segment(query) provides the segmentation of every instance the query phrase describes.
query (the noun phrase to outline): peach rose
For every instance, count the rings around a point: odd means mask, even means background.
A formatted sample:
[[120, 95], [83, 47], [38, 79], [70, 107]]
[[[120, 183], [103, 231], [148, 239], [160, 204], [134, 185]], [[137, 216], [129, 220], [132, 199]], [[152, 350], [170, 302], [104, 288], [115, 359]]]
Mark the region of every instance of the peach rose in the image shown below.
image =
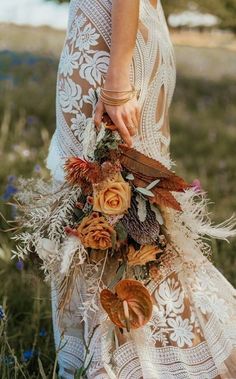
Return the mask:
[[115, 236], [115, 231], [111, 225], [106, 221], [106, 219], [94, 211], [90, 216], [85, 217], [82, 221], [77, 230], [78, 235], [82, 242], [85, 247], [96, 249], [105, 250], [112, 247], [112, 236]]
[[118, 215], [122, 214], [130, 207], [131, 197], [131, 188], [129, 183], [125, 182], [121, 174], [119, 172], [112, 180], [108, 180], [104, 185], [102, 189], [96, 193], [96, 188], [95, 190], [93, 210], [101, 212], [108, 215]]
[[128, 263], [130, 266], [143, 265], [147, 263], [148, 262], [156, 260], [156, 255], [162, 251], [160, 248], [155, 245], [142, 245], [139, 250], [136, 251], [133, 245], [130, 245], [127, 257], [128, 259]]

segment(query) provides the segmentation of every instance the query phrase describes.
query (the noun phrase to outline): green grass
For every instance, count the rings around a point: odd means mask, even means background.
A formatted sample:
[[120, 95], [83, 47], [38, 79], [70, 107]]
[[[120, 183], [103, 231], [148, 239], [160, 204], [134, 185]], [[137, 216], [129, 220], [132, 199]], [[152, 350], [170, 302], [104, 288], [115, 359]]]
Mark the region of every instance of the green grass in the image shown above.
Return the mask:
[[[235, 150], [236, 132], [235, 128], [236, 112], [234, 105], [236, 94], [236, 79], [231, 78], [209, 81], [200, 77], [186, 76], [180, 69], [170, 115], [170, 121], [172, 134], [171, 153], [177, 164], [176, 171], [190, 182], [195, 178], [199, 178], [209, 197], [215, 204], [211, 206], [212, 218], [216, 221], [222, 221], [236, 211], [236, 169]], [[39, 175], [35, 170], [35, 165], [41, 165], [41, 175], [48, 175], [42, 163], [46, 156], [50, 138], [55, 127], [55, 107], [54, 103], [57, 60], [51, 57], [34, 55], [30, 53], [14, 53], [5, 51], [0, 53], [0, 156], [1, 160], [0, 173], [0, 194], [6, 194], [6, 188], [13, 179], [8, 179], [9, 175], [20, 176]], [[55, 357], [51, 324], [50, 295], [49, 289], [43, 282], [38, 270], [33, 263], [27, 263], [21, 272], [16, 266], [16, 262], [10, 261], [10, 234], [1, 233], [0, 242], [0, 304], [4, 303], [7, 313], [7, 321], [0, 325], [0, 379], [27, 378], [43, 378], [42, 369], [40, 374], [38, 357], [39, 357], [47, 378], [52, 378]], [[214, 261], [217, 266], [232, 283], [236, 285], [234, 252], [236, 248], [236, 240], [230, 244], [213, 241]], [[2, 199], [1, 210], [7, 219], [12, 216], [13, 208], [5, 206]], [[29, 361], [23, 362], [23, 353], [33, 349], [37, 352]], [[8, 227], [2, 219], [0, 223], [2, 229]], [[42, 330], [46, 330], [46, 335], [42, 336]]]

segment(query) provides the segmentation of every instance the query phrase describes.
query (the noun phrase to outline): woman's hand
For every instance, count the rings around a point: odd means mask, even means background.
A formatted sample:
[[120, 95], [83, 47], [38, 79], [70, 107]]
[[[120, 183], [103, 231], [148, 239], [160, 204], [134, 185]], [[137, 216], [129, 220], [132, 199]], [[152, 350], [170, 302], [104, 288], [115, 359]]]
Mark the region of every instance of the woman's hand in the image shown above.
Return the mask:
[[108, 114], [114, 125], [115, 126], [111, 126], [111, 130], [117, 130], [123, 140], [128, 146], [132, 147], [132, 138], [137, 132], [139, 124], [140, 116], [140, 111], [136, 96], [124, 104], [118, 106], [114, 106], [103, 104], [103, 102], [99, 99], [97, 103], [95, 112], [94, 121], [97, 128], [102, 121], [103, 114], [106, 113]]

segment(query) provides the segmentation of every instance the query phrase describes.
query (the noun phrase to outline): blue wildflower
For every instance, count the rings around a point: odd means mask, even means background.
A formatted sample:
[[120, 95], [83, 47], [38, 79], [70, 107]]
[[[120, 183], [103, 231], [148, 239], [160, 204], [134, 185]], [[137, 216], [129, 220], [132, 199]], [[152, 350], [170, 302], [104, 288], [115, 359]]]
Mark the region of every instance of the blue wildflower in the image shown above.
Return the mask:
[[27, 362], [38, 354], [37, 353], [34, 349], [28, 349], [30, 350], [25, 350], [22, 355], [23, 355], [22, 358], [23, 362]]
[[22, 271], [24, 268], [24, 262], [20, 259], [19, 259], [16, 264], [16, 268], [20, 271]]
[[4, 362], [2, 363], [6, 366], [11, 366], [15, 364], [15, 361], [13, 356], [9, 355], [7, 356], [1, 356], [0, 358], [0, 362]]
[[0, 320], [4, 320], [3, 321], [6, 319], [6, 315], [4, 310], [2, 306], [0, 304]]
[[29, 115], [26, 120], [28, 125], [33, 125], [37, 124], [39, 120], [38, 119], [37, 117], [33, 115]]
[[1, 197], [2, 200], [7, 201], [17, 192], [17, 189], [14, 183], [16, 178], [16, 177], [12, 175], [8, 177], [7, 185], [3, 194]]
[[34, 172], [39, 173], [41, 172], [41, 166], [38, 164], [37, 163], [34, 167]]
[[43, 327], [42, 327], [39, 332], [39, 336], [41, 337], [45, 337], [47, 334], [46, 329]]

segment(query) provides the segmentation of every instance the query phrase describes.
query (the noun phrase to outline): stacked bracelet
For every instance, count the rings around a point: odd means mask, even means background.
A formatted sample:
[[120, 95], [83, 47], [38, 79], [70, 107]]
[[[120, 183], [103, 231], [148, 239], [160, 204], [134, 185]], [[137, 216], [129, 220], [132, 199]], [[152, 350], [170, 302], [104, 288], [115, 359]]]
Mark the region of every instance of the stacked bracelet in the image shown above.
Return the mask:
[[[132, 90], [124, 90], [120, 91], [118, 90], [106, 89], [102, 87], [100, 93], [100, 98], [103, 103], [107, 105], [118, 106], [123, 104], [127, 102], [135, 97], [137, 93], [137, 91], [132, 85]], [[115, 97], [108, 94], [111, 93], [124, 94], [124, 96], [120, 97]]]

